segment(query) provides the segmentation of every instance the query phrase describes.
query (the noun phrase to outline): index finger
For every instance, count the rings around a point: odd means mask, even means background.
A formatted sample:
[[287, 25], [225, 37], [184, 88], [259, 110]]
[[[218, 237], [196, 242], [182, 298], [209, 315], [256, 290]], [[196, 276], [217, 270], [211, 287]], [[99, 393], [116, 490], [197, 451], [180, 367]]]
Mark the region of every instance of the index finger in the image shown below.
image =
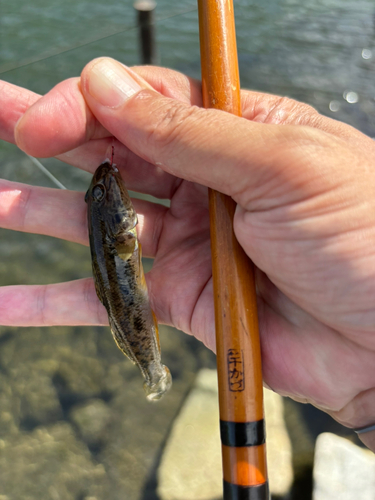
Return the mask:
[[[15, 136], [16, 143], [22, 150], [35, 157], [51, 157], [65, 153], [91, 141], [112, 136], [93, 114], [87, 105], [81, 91], [79, 78], [72, 78], [59, 83], [45, 95], [36, 100], [25, 112], [20, 121], [16, 123], [12, 120], [9, 125], [14, 127], [16, 125]], [[158, 72], [143, 72], [148, 80], [138, 75], [136, 71], [130, 70], [133, 76], [142, 88], [156, 90], [162, 94], [182, 102], [200, 104], [201, 100], [199, 83], [171, 70], [163, 70], [163, 79], [160, 68]], [[6, 92], [3, 101], [3, 106], [10, 108], [15, 101], [6, 101]], [[10, 95], [14, 88], [9, 88]]]

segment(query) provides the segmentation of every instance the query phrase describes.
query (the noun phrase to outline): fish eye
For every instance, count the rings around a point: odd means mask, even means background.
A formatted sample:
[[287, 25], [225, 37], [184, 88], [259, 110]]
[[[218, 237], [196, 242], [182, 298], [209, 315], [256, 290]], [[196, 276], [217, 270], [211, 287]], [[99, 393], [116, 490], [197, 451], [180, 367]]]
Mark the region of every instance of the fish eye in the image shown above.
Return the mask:
[[103, 198], [105, 194], [105, 189], [103, 185], [99, 184], [94, 187], [92, 192], [93, 198], [97, 201], [101, 201]]

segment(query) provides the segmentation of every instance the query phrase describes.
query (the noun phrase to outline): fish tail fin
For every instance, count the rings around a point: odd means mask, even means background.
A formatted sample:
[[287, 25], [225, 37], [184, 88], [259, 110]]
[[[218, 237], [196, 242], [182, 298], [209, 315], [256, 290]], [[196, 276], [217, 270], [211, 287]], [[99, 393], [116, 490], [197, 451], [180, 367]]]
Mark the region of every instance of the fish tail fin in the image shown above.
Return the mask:
[[172, 379], [171, 374], [169, 370], [165, 365], [161, 365], [162, 370], [160, 375], [154, 383], [148, 382], [146, 381], [143, 386], [148, 400], [153, 401], [160, 399], [171, 387], [172, 383]]

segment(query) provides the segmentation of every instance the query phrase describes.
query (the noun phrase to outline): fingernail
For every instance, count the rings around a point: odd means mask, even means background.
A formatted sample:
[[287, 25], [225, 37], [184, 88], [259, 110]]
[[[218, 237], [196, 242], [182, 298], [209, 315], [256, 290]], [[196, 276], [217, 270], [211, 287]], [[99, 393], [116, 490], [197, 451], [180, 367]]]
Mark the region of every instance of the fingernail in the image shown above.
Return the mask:
[[132, 78], [123, 65], [113, 60], [103, 58], [94, 63], [85, 76], [85, 83], [86, 89], [92, 97], [102, 105], [108, 107], [114, 108], [119, 106], [124, 103], [127, 99], [143, 88]]

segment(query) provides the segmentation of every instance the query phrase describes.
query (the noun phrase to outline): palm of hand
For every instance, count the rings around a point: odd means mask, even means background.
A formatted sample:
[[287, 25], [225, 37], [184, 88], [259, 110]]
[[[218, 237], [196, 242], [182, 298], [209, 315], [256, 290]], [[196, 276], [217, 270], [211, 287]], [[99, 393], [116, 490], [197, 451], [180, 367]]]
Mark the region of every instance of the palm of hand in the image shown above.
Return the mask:
[[[365, 333], [354, 341], [352, 319], [359, 305], [352, 293], [347, 299], [350, 303], [347, 307], [329, 302], [332, 295], [332, 287], [339, 279], [345, 291], [346, 268], [339, 265], [330, 274], [328, 279], [316, 272], [316, 268], [327, 269], [331, 256], [326, 256], [324, 241], [314, 258], [306, 263], [304, 251], [291, 256], [288, 252], [288, 239], [296, 241], [298, 231], [300, 244], [307, 252], [316, 245], [316, 238], [307, 239], [304, 230], [287, 229], [288, 221], [283, 217], [283, 244], [278, 237], [270, 238], [264, 213], [254, 214], [239, 209], [237, 214], [236, 235], [250, 255], [255, 251], [254, 260], [260, 266], [267, 248], [275, 249], [279, 260], [275, 265], [266, 263], [267, 274], [257, 271], [258, 302], [263, 343], [262, 347], [265, 379], [274, 390], [303, 402], [307, 401], [327, 410], [345, 423], [355, 411], [357, 419], [361, 417], [362, 401], [361, 393], [373, 376], [372, 366], [375, 361], [375, 353], [364, 349], [361, 344], [371, 343], [372, 337]], [[214, 323], [208, 213], [201, 186], [182, 181], [171, 200], [171, 209], [165, 214], [160, 230], [160, 237], [153, 268], [147, 279], [158, 316], [164, 321], [194, 335], [208, 346], [214, 349]], [[316, 305], [308, 301], [312, 294], [317, 297]], [[283, 284], [285, 273], [291, 280]], [[358, 373], [358, 362], [364, 370]], [[268, 213], [267, 218], [280, 216]], [[287, 294], [281, 292], [284, 287]], [[353, 381], [355, 373], [357, 380]]]
[[[365, 425], [368, 411], [372, 404], [375, 382], [373, 369], [375, 357], [371, 300], [371, 276], [358, 282], [358, 288], [350, 289], [346, 253], [362, 250], [358, 233], [371, 230], [373, 221], [366, 202], [362, 208], [354, 198], [358, 185], [350, 193], [350, 168], [346, 174], [346, 183], [329, 186], [320, 181], [327, 178], [324, 167], [317, 171], [303, 167], [316, 152], [300, 148], [302, 153], [290, 155], [286, 148], [276, 153], [286, 160], [282, 175], [266, 177], [260, 161], [256, 181], [231, 194], [239, 206], [235, 219], [236, 235], [244, 249], [260, 269], [257, 279], [264, 374], [266, 382], [278, 392], [303, 401], [308, 401], [331, 412], [339, 420], [356, 426]], [[171, 324], [198, 337], [213, 349], [214, 331], [208, 212], [204, 187], [193, 182], [183, 181], [163, 172], [149, 192], [165, 198], [165, 185], [169, 185], [170, 209], [159, 209], [143, 204], [145, 211], [145, 225], [140, 224], [140, 236], [145, 254], [155, 257], [154, 266], [147, 278], [153, 307], [160, 321]], [[318, 123], [317, 114], [300, 104], [300, 110], [287, 110], [293, 103], [265, 99], [263, 108], [250, 92], [244, 96], [244, 116], [255, 121], [311, 124], [325, 133], [336, 127], [333, 143], [338, 148], [345, 148], [344, 140], [349, 133], [345, 125], [332, 125], [332, 121]], [[61, 156], [69, 162], [91, 171], [103, 158], [103, 152], [108, 145], [108, 134], [86, 117], [85, 132], [73, 130], [74, 140], [64, 135], [52, 152], [46, 147], [44, 156], [54, 155], [79, 146], [75, 153]], [[186, 89], [186, 81], [180, 82], [180, 93], [175, 93], [180, 100], [199, 104], [197, 87], [190, 82], [192, 88]], [[341, 207], [356, 209], [359, 228], [345, 226], [345, 217], [340, 216]], [[172, 94], [177, 75], [164, 73], [164, 94]], [[344, 153], [350, 154], [350, 147], [370, 147], [359, 133], [354, 133], [352, 142]], [[368, 303], [358, 302], [360, 286], [368, 288]], [[157, 70], [149, 75], [145, 74], [156, 89], [160, 87]], [[83, 146], [86, 129], [96, 129], [91, 134], [92, 141]], [[53, 235], [71, 238], [66, 228]], [[76, 114], [81, 105], [78, 98], [72, 109]], [[331, 149], [330, 137], [323, 137], [327, 142], [325, 153]], [[44, 140], [51, 143], [46, 123]], [[93, 321], [88, 307], [85, 322]], [[286, 144], [293, 144], [295, 137], [286, 137]], [[337, 301], [337, 289], [342, 290], [342, 300]], [[285, 118], [278, 121], [278, 111], [284, 112]], [[121, 167], [126, 181], [126, 160]], [[152, 231], [146, 222], [152, 218]], [[98, 302], [92, 292], [89, 300]], [[318, 218], [318, 224], [312, 225], [314, 216]], [[82, 235], [71, 239], [83, 240]], [[15, 124], [9, 120], [8, 129]], [[103, 312], [98, 316], [105, 320]], [[298, 190], [302, 185], [308, 188]]]
[[178, 185], [171, 199], [170, 207], [161, 217], [160, 223], [154, 234], [157, 241], [153, 267], [147, 278], [149, 291], [156, 314], [161, 321], [175, 326], [185, 332], [196, 336], [212, 349], [214, 348], [214, 319], [212, 293], [212, 279], [208, 203], [207, 198], [207, 189], [194, 183], [176, 180]]

